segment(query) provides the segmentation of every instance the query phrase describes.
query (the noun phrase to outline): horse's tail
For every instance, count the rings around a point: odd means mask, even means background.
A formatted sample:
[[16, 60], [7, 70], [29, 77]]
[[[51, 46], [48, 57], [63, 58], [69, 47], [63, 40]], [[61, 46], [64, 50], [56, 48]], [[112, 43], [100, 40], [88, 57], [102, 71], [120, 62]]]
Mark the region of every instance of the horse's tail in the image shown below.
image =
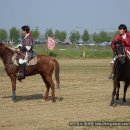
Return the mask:
[[60, 67], [58, 61], [57, 60], [53, 58], [53, 60], [55, 64], [55, 77], [57, 85], [57, 88], [60, 88], [60, 79], [59, 75], [60, 71]]

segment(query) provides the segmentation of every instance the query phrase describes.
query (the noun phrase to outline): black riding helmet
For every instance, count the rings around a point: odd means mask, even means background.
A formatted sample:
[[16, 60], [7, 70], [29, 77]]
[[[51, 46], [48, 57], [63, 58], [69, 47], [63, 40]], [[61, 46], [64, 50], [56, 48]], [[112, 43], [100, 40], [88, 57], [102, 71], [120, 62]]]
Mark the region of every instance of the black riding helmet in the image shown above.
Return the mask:
[[27, 32], [27, 35], [30, 31], [30, 27], [28, 26], [22, 26], [21, 28], [22, 30]]
[[126, 31], [127, 33], [127, 26], [124, 24], [120, 24], [118, 28], [120, 31], [122, 29]]

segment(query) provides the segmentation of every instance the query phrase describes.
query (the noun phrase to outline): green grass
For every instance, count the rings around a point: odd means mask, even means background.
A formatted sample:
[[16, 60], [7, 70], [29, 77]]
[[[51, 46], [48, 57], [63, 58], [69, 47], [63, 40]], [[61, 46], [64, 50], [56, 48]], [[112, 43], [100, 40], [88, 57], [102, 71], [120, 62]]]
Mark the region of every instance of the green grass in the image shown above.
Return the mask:
[[67, 45], [65, 46], [57, 45], [55, 49], [53, 50], [48, 50], [46, 46], [44, 45], [39, 45], [34, 47], [34, 52], [35, 50], [36, 54], [42, 54], [49, 55], [53, 57], [62, 58], [84, 58], [82, 57], [87, 58], [108, 58], [112, 57], [112, 52], [110, 47], [106, 46], [101, 47], [99, 46], [81, 46], [77, 47], [73, 45]]

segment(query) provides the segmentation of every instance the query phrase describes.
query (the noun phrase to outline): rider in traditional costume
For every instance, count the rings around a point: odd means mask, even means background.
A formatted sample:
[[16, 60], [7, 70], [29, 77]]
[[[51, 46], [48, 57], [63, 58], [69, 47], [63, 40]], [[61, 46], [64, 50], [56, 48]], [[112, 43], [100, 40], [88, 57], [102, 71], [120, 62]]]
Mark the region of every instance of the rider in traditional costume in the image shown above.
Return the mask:
[[121, 41], [122, 45], [123, 44], [125, 51], [126, 54], [129, 59], [130, 59], [130, 35], [127, 30], [127, 26], [123, 24], [121, 24], [120, 26], [119, 24], [118, 31], [119, 29], [119, 34], [116, 35], [113, 40], [111, 44], [111, 47], [113, 51], [113, 55], [114, 57], [112, 61], [111, 60], [112, 71], [110, 75], [108, 77], [109, 79], [113, 79], [113, 70], [114, 72], [113, 68], [115, 60], [116, 60], [115, 55], [115, 45], [114, 44], [119, 41]]
[[18, 61], [19, 67], [18, 80], [25, 79], [25, 67], [27, 62], [31, 59], [32, 59], [33, 55], [33, 49], [32, 51], [33, 47], [33, 39], [30, 31], [30, 27], [28, 26], [22, 26], [21, 29], [22, 41], [20, 45], [19, 43], [16, 47], [16, 51], [18, 54]]

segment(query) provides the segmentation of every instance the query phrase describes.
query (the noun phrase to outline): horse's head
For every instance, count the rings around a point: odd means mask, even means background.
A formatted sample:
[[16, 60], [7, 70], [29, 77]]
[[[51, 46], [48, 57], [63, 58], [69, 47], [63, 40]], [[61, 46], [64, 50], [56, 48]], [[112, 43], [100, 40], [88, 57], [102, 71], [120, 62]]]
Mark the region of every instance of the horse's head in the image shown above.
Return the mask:
[[9, 55], [14, 54], [14, 50], [13, 50], [9, 47], [5, 45], [8, 43], [4, 43], [0, 42], [0, 57], [4, 55], [8, 55], [9, 53]]
[[119, 42], [115, 42], [115, 51], [117, 58], [122, 65], [123, 63], [124, 65], [126, 56], [125, 52], [124, 47], [121, 41], [117, 41]]

